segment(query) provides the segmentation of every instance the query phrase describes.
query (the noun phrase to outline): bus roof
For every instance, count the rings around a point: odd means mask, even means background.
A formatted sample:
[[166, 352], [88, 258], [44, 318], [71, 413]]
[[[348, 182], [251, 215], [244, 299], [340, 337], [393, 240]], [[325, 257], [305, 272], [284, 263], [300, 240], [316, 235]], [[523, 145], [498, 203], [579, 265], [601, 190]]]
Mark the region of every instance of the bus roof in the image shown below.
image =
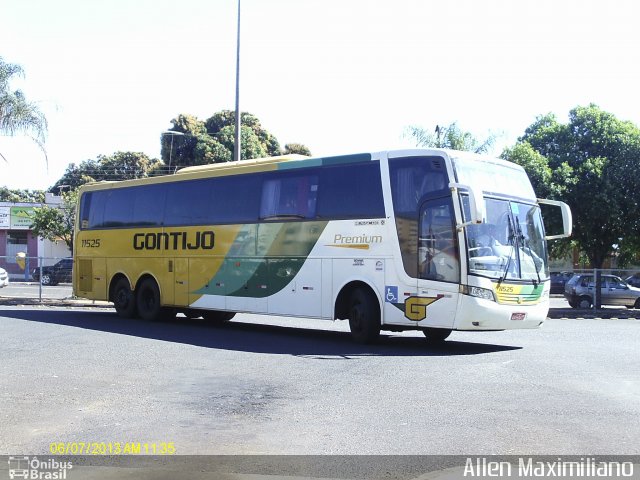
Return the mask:
[[145, 184], [162, 183], [193, 179], [239, 174], [280, 170], [287, 170], [300, 168], [364, 162], [372, 160], [372, 155], [368, 153], [327, 157], [310, 157], [296, 154], [237, 161], [187, 167], [178, 170], [175, 174], [119, 181], [103, 181], [91, 183], [82, 186], [82, 190], [97, 190], [115, 188]]
[[522, 168], [510, 162], [482, 155], [445, 149], [419, 148], [412, 149], [394, 150], [385, 152], [363, 153], [335, 156], [319, 157], [311, 157], [295, 154], [245, 160], [187, 167], [178, 170], [175, 174], [120, 181], [103, 181], [91, 183], [81, 186], [82, 190], [97, 190], [158, 183], [162, 183], [193, 179], [249, 173], [335, 165], [364, 162], [379, 158], [385, 153], [391, 158], [402, 156], [433, 155], [443, 155], [452, 158], [460, 157], [504, 165], [508, 165], [512, 168]]

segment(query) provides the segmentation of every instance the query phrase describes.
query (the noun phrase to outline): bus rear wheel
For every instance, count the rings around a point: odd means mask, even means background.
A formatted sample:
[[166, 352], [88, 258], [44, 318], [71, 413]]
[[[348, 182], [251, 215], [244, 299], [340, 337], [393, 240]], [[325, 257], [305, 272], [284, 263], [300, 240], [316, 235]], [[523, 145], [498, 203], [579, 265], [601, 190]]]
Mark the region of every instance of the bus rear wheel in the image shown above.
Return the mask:
[[162, 312], [160, 293], [157, 283], [151, 278], [147, 278], [142, 281], [137, 290], [136, 298], [136, 302], [138, 313], [143, 320], [159, 320], [161, 316]]
[[113, 290], [112, 299], [115, 308], [118, 315], [123, 318], [133, 318], [136, 314], [136, 299], [134, 293], [130, 288], [129, 281], [124, 278], [120, 278], [116, 283]]
[[453, 330], [441, 328], [426, 328], [422, 330], [422, 331], [426, 338], [426, 341], [430, 344], [436, 344], [443, 343], [447, 337], [448, 338], [452, 331]]
[[349, 323], [352, 337], [357, 343], [364, 344], [374, 343], [379, 337], [381, 327], [380, 322], [380, 309], [377, 300], [371, 291], [362, 288], [358, 288], [353, 291], [350, 299], [349, 310]]

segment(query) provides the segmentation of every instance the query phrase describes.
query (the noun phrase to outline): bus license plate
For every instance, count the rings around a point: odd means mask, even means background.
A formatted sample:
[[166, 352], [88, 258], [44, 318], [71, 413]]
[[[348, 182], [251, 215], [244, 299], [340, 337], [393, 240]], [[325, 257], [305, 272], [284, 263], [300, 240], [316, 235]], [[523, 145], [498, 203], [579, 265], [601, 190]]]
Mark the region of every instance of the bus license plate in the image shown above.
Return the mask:
[[511, 314], [511, 320], [514, 321], [521, 321], [525, 320], [526, 316], [526, 313], [520, 312], [515, 312]]

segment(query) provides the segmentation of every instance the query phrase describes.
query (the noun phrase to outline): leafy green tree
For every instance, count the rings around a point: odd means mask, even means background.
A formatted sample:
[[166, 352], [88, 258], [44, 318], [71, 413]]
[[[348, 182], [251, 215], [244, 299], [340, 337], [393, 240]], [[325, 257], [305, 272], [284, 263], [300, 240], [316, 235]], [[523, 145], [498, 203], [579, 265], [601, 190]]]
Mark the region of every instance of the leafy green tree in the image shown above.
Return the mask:
[[[224, 110], [214, 114], [204, 122], [199, 120], [194, 116], [181, 114], [170, 122], [174, 125], [168, 132], [164, 132], [161, 137], [161, 157], [164, 163], [173, 168], [194, 165], [199, 165], [232, 161], [235, 144], [235, 111]], [[276, 137], [263, 128], [258, 118], [244, 111], [241, 115], [241, 159], [248, 159], [279, 155], [281, 151], [280, 145]]]
[[443, 148], [480, 153], [486, 153], [495, 144], [496, 136], [492, 134], [484, 140], [480, 140], [471, 133], [462, 130], [455, 121], [449, 125], [443, 126], [437, 126], [433, 132], [417, 126], [408, 126], [405, 131], [405, 136], [413, 139], [417, 147], [428, 148]]
[[74, 190], [85, 183], [97, 181], [115, 181], [148, 177], [162, 164], [159, 160], [149, 158], [146, 154], [138, 152], [117, 152], [108, 156], [100, 155], [95, 159], [83, 161], [78, 165], [71, 163], [61, 178], [49, 190], [56, 193], [67, 190]]
[[[279, 154], [279, 149], [276, 153], [269, 151], [269, 146], [261, 139], [256, 131], [249, 126], [241, 125], [241, 160], [256, 158], [262, 158], [271, 155]], [[235, 147], [235, 126], [226, 126], [215, 134], [218, 142], [232, 154]]]
[[161, 159], [170, 169], [179, 166], [198, 165], [195, 161], [196, 156], [195, 152], [199, 142], [200, 141], [206, 142], [208, 138], [204, 122], [191, 115], [180, 114], [179, 116], [171, 120], [172, 128], [161, 135]]
[[44, 203], [45, 199], [45, 192], [40, 190], [31, 190], [9, 189], [6, 187], [0, 187], [0, 202], [21, 202]]
[[231, 151], [219, 141], [212, 137], [205, 135], [200, 137], [193, 152], [194, 164], [198, 165], [202, 165], [216, 163], [227, 162], [232, 160], [232, 151]]
[[77, 191], [62, 193], [62, 203], [60, 208], [45, 205], [41, 208], [36, 209], [31, 229], [35, 235], [50, 241], [55, 241], [62, 239], [68, 247], [71, 252], [73, 252], [73, 241], [74, 223], [77, 200]]
[[[47, 120], [36, 104], [28, 101], [21, 90], [10, 91], [10, 81], [17, 76], [23, 76], [24, 72], [21, 66], [15, 64], [7, 63], [0, 56], [0, 134], [11, 136], [18, 134], [23, 134], [31, 138], [41, 149], [47, 162], [47, 155], [44, 146], [47, 130]], [[7, 160], [0, 151], [0, 157]]]
[[640, 229], [640, 168], [640, 129], [630, 122], [622, 121], [592, 104], [586, 107], [577, 107], [569, 112], [569, 123], [561, 124], [552, 113], [538, 117], [519, 140], [517, 145], [504, 151], [503, 157], [522, 165], [537, 185], [537, 192], [567, 202], [572, 209], [574, 221], [573, 241], [596, 268], [601, 268], [604, 262], [614, 251], [618, 253], [620, 262], [628, 261], [634, 257], [633, 251], [639, 243]]
[[285, 144], [284, 150], [284, 154], [296, 154], [308, 156], [312, 155], [308, 147], [304, 145], [296, 143]]

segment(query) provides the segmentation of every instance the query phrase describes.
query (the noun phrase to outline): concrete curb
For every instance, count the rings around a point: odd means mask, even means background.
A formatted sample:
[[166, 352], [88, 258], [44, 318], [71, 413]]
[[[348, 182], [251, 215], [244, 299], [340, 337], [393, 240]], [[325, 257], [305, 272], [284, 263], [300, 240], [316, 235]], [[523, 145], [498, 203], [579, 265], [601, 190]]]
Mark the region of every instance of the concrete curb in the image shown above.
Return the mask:
[[613, 320], [618, 319], [625, 319], [640, 320], [640, 310], [634, 309], [621, 309], [617, 308], [613, 309], [598, 309], [600, 310], [584, 309], [558, 308], [551, 308], [548, 315], [548, 318], [555, 319], [609, 319]]
[[114, 308], [112, 303], [101, 301], [94, 301], [82, 299], [69, 298], [59, 299], [42, 299], [42, 302], [36, 298], [16, 298], [0, 297], [0, 306], [24, 306], [76, 308]]

